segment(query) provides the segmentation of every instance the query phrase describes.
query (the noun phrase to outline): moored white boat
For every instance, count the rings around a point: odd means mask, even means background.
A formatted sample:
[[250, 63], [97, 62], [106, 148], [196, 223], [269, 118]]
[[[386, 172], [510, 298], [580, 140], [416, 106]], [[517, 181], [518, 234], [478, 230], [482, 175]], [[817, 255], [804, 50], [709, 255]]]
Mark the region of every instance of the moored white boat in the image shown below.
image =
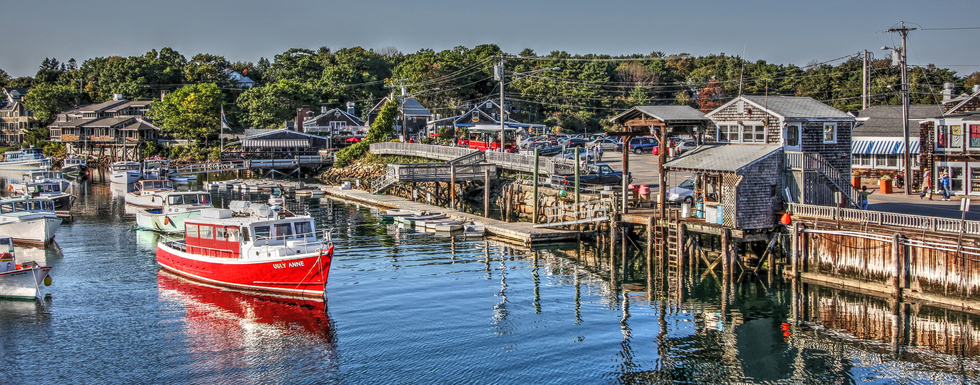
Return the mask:
[[164, 204], [162, 194], [174, 191], [173, 182], [167, 179], [151, 179], [147, 180], [140, 180], [136, 182], [134, 191], [126, 193], [125, 202], [131, 205], [147, 208], [162, 208]]
[[163, 203], [160, 208], [141, 207], [135, 211], [137, 226], [144, 229], [162, 232], [184, 232], [186, 220], [202, 216], [202, 210], [213, 208], [209, 192], [182, 192], [172, 191], [159, 194], [157, 198]]
[[85, 158], [71, 157], [63, 159], [61, 171], [68, 176], [79, 177], [87, 175], [88, 171], [87, 161]]
[[393, 209], [388, 209], [385, 213], [386, 216], [394, 217], [405, 216], [420, 216], [424, 213], [419, 210], [394, 209]]
[[471, 221], [464, 224], [463, 227], [464, 237], [483, 237], [486, 231], [485, 229], [485, 225], [475, 222]]
[[462, 219], [450, 218], [444, 218], [435, 220], [425, 221], [425, 228], [430, 229], [437, 231], [453, 231], [462, 230], [462, 223], [466, 221]]
[[143, 178], [150, 179], [165, 179], [168, 177], [169, 167], [169, 160], [164, 157], [156, 156], [143, 159], [142, 172]]
[[54, 208], [54, 202], [48, 199], [25, 197], [15, 197], [0, 200], [0, 234], [6, 234], [13, 238], [16, 243], [31, 245], [44, 245], [52, 241], [54, 236], [63, 221], [57, 215]]
[[74, 195], [68, 193], [63, 190], [67, 183], [63, 180], [59, 181], [39, 178], [40, 181], [30, 180], [9, 184], [8, 189], [13, 194], [17, 196], [25, 196], [48, 199], [54, 202], [54, 208], [57, 215], [66, 218], [71, 216], [71, 210], [76, 199]]
[[126, 184], [134, 183], [141, 178], [141, 165], [139, 162], [125, 161], [119, 161], [110, 164], [109, 171], [109, 178], [111, 183]]
[[50, 158], [43, 155], [41, 149], [31, 147], [31, 148], [5, 152], [5, 158], [0, 164], [0, 171], [27, 171], [38, 170], [46, 167], [50, 168], [51, 162]]
[[282, 217], [266, 205], [235, 201], [230, 204], [231, 209], [214, 209], [204, 210], [201, 217], [189, 219], [185, 222], [184, 238], [180, 240], [164, 240], [157, 244], [157, 261], [164, 269], [198, 281], [245, 290], [253, 290], [308, 297], [323, 297], [334, 249], [327, 232], [322, 239], [317, 236], [313, 219], [308, 216], [296, 216]]
[[13, 240], [10, 236], [0, 235], [0, 297], [7, 298], [34, 299], [40, 297], [40, 284], [49, 285], [52, 280], [48, 277], [51, 267], [41, 266], [34, 262], [28, 262], [21, 264], [17, 263], [14, 251]]
[[407, 216], [403, 216], [395, 217], [395, 220], [400, 223], [418, 226], [421, 225], [423, 228], [425, 221], [429, 220], [442, 219], [447, 217], [445, 214], [440, 213], [434, 214], [421, 216], [417, 215]]

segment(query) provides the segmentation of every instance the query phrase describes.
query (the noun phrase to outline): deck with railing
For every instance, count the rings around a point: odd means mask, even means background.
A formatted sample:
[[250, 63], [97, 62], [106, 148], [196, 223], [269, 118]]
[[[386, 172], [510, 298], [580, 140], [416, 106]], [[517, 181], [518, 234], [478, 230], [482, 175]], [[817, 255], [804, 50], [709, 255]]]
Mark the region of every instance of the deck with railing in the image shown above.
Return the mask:
[[[482, 153], [485, 162], [493, 164], [507, 170], [531, 173], [534, 171], [534, 156], [528, 155], [486, 151], [488, 152], [465, 148], [421, 144], [407, 143], [374, 143], [370, 145], [370, 152], [377, 154], [412, 156], [447, 161], [454, 161], [465, 156], [470, 156], [474, 153]], [[574, 164], [572, 160], [550, 157], [538, 157], [538, 173], [550, 175], [559, 174], [566, 175], [574, 172]]]
[[980, 235], [980, 221], [965, 220], [946, 218], [867, 210], [863, 210], [804, 204], [789, 204], [789, 211], [792, 215], [809, 218], [880, 225], [947, 233], [961, 233], [971, 235]]

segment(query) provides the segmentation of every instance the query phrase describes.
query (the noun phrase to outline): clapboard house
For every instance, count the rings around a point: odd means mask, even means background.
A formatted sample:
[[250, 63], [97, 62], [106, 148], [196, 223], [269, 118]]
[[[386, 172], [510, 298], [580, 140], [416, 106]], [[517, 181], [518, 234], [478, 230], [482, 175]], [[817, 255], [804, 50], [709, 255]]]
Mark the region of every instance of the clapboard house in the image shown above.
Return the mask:
[[[442, 129], [449, 129], [457, 133], [463, 130], [480, 125], [499, 126], [501, 122], [499, 118], [501, 109], [499, 103], [495, 101], [488, 100], [474, 105], [469, 109], [458, 115], [433, 120], [428, 123], [428, 129], [430, 133], [437, 133]], [[526, 124], [512, 119], [505, 104], [504, 124], [508, 127], [523, 130], [528, 133], [542, 131], [547, 127], [542, 124]]]
[[707, 141], [720, 144], [743, 145], [779, 145], [784, 155], [783, 178], [775, 184], [783, 189], [785, 198], [797, 203], [825, 205], [837, 205], [835, 193], [840, 192], [853, 203], [855, 194], [850, 184], [851, 170], [851, 136], [855, 121], [854, 116], [808, 97], [770, 96], [752, 96], [742, 95], [706, 114], [716, 128], [707, 132]]
[[37, 127], [37, 123], [32, 114], [26, 107], [24, 103], [28, 89], [26, 88], [3, 88], [0, 97], [0, 144], [7, 146], [18, 146], [21, 142], [23, 138], [25, 129]]
[[432, 113], [427, 109], [416, 99], [410, 96], [393, 96], [389, 95], [371, 109], [367, 115], [367, 125], [371, 125], [377, 118], [380, 113], [382, 107], [394, 98], [398, 103], [398, 109], [399, 113], [396, 119], [394, 131], [396, 135], [404, 135], [406, 142], [410, 137], [419, 135], [426, 127]]
[[153, 101], [131, 101], [123, 99], [121, 95], [116, 95], [113, 100], [95, 104], [75, 107], [57, 115], [55, 121], [48, 126], [50, 141], [64, 144], [69, 154], [84, 154], [94, 156], [106, 155], [115, 157], [138, 158], [138, 149], [145, 146], [148, 142], [157, 143], [164, 138], [162, 130], [145, 117]]
[[[901, 106], [883, 105], [869, 107], [863, 110], [855, 112], [856, 124], [852, 134], [852, 171], [854, 176], [877, 179], [885, 175], [893, 177], [904, 172], [905, 161], [904, 150], [904, 128], [902, 123], [903, 113]], [[909, 111], [909, 151], [910, 169], [918, 175], [920, 149], [919, 124], [926, 119], [938, 116], [943, 113], [942, 105], [933, 104], [929, 105], [911, 105]]]
[[920, 175], [927, 171], [931, 171], [933, 186], [937, 186], [942, 173], [948, 172], [953, 195], [980, 195], [980, 85], [974, 86], [972, 92], [953, 97], [953, 84], [947, 84], [944, 92], [942, 105], [944, 112], [923, 121], [919, 127], [919, 139], [921, 143], [920, 166]]
[[328, 110], [324, 107], [319, 115], [306, 119], [302, 122], [303, 132], [312, 133], [324, 133], [333, 136], [342, 135], [365, 134], [367, 130], [367, 126], [365, 122], [354, 115], [353, 105], [346, 111], [336, 108]]

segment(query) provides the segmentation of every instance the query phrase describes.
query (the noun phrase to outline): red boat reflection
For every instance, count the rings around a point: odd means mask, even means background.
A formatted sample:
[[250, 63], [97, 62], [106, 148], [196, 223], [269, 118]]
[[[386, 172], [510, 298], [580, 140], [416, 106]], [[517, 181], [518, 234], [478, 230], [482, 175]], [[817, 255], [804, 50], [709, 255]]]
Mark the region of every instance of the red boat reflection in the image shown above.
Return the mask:
[[[209, 329], [225, 323], [228, 327], [224, 332], [233, 332], [237, 329], [242, 329], [243, 338], [251, 325], [260, 324], [271, 325], [275, 327], [272, 334], [290, 335], [300, 331], [333, 343], [331, 322], [325, 308], [325, 300], [236, 291], [187, 280], [161, 269], [158, 273], [158, 287], [162, 299], [176, 299], [185, 303], [188, 321], [193, 324], [201, 322]], [[243, 344], [249, 344], [243, 340]]]

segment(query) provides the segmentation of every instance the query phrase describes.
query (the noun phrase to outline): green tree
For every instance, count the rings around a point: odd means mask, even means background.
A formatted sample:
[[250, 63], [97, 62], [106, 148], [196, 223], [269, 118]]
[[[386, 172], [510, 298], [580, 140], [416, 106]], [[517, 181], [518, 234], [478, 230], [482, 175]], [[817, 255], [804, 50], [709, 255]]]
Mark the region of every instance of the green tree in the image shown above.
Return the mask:
[[49, 136], [49, 131], [47, 127], [37, 127], [33, 128], [28, 128], [24, 130], [24, 136], [21, 145], [23, 147], [31, 146], [37, 148], [44, 148]]
[[26, 96], [25, 104], [28, 110], [32, 111], [35, 118], [41, 126], [46, 126], [54, 121], [58, 113], [61, 113], [74, 105], [75, 99], [78, 95], [77, 91], [74, 87], [47, 83], [40, 83], [30, 88]]
[[319, 100], [311, 86], [299, 82], [288, 80], [280, 80], [280, 81], [251, 89], [243, 93], [237, 100], [237, 105], [242, 111], [241, 122], [256, 127], [270, 128], [275, 127], [281, 127], [283, 121], [294, 118], [298, 107], [318, 105]]
[[221, 71], [231, 67], [230, 63], [222, 56], [218, 55], [200, 53], [194, 56], [184, 67], [184, 73], [186, 81], [193, 84], [200, 83], [215, 83], [224, 86], [230, 86], [229, 76]]
[[347, 147], [339, 151], [335, 155], [335, 160], [334, 167], [344, 167], [366, 154], [371, 143], [386, 141], [389, 136], [394, 135], [394, 129], [395, 119], [398, 114], [398, 102], [395, 100], [391, 100], [382, 107], [377, 118], [372, 124], [364, 140]]
[[5, 71], [2, 69], [0, 69], [0, 88], [6, 87], [8, 83], [11, 79], [10, 75]]
[[171, 134], [176, 138], [193, 140], [199, 142], [204, 140], [218, 132], [220, 120], [220, 107], [223, 96], [215, 83], [203, 83], [182, 87], [170, 93], [160, 102], [154, 104], [149, 113], [156, 123], [166, 132]]

